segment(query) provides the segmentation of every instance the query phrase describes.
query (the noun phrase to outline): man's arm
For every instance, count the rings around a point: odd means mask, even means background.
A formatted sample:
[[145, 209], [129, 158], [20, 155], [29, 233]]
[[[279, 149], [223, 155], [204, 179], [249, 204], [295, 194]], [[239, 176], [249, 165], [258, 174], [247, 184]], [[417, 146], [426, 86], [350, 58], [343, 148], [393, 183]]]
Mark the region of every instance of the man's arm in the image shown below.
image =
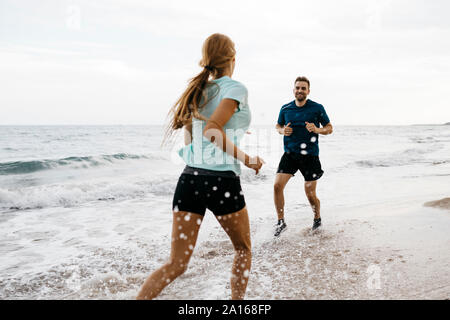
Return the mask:
[[289, 123], [285, 126], [282, 126], [277, 123], [276, 125], [276, 129], [280, 135], [290, 136], [292, 134], [293, 130], [290, 126], [291, 123]]
[[321, 128], [317, 128], [317, 132], [315, 132], [319, 134], [326, 135], [331, 134], [333, 131], [333, 127], [331, 123], [328, 123], [328, 124]]
[[318, 134], [327, 135], [332, 133], [333, 132], [333, 128], [331, 123], [329, 122], [328, 124], [321, 128], [317, 128], [314, 123], [305, 122], [306, 126], [306, 128], [309, 132], [313, 132]]
[[275, 129], [276, 127], [277, 132], [282, 135], [283, 135], [284, 126], [282, 126], [277, 123]]

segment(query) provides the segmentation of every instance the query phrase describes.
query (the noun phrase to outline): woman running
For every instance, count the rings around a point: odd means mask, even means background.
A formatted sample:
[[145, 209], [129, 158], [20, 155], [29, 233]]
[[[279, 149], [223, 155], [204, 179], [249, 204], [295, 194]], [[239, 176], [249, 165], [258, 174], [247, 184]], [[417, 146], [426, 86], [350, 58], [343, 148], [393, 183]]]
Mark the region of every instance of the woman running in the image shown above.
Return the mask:
[[235, 256], [232, 268], [231, 285], [231, 299], [244, 299], [251, 266], [251, 246], [249, 220], [245, 202], [239, 179], [241, 162], [258, 173], [264, 162], [261, 158], [249, 156], [237, 146], [249, 127], [251, 117], [247, 99], [248, 94], [245, 86], [239, 82], [231, 79], [235, 66], [235, 52], [234, 44], [229, 37], [221, 34], [213, 34], [206, 39], [203, 45], [200, 66], [204, 68], [196, 77], [192, 78], [187, 88], [171, 110], [173, 116], [168, 129], [168, 136], [178, 129], [184, 128], [185, 147], [179, 151], [186, 164], [186, 166], [178, 181], [173, 200], [173, 220], [171, 253], [168, 261], [148, 277], [140, 291], [137, 299], [153, 299], [170, 283], [185, 272], [194, 249], [199, 231], [206, 209], [212, 211], [218, 221], [230, 238], [235, 250]]

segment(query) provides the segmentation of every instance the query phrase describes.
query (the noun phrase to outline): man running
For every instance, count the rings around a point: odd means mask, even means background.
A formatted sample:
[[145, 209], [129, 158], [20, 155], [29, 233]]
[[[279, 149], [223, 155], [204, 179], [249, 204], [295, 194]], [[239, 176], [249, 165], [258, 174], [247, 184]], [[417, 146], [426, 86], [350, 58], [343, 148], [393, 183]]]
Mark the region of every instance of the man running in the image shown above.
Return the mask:
[[278, 218], [278, 222], [276, 226], [275, 235], [277, 237], [285, 230], [287, 226], [284, 220], [284, 204], [285, 204], [283, 191], [288, 181], [299, 169], [305, 180], [305, 192], [314, 213], [314, 218], [312, 230], [315, 230], [321, 226], [320, 206], [320, 202], [316, 195], [317, 180], [323, 175], [319, 158], [318, 134], [328, 135], [332, 133], [333, 128], [323, 106], [307, 98], [310, 92], [310, 81], [305, 77], [299, 77], [295, 80], [293, 92], [296, 99], [291, 102], [282, 106], [276, 126], [277, 131], [284, 136], [284, 153], [279, 164], [274, 185], [274, 200]]

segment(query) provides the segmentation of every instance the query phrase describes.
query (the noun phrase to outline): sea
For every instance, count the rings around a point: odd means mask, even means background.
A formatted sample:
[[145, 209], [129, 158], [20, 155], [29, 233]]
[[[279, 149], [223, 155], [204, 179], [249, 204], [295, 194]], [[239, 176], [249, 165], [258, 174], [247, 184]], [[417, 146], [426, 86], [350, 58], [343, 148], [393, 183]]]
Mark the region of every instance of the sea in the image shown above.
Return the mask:
[[[260, 155], [266, 162], [259, 174], [242, 166], [241, 182], [250, 218], [253, 259], [246, 299], [377, 299], [450, 298], [450, 260], [448, 249], [450, 242], [450, 210], [425, 206], [427, 202], [450, 197], [450, 125], [372, 126], [335, 126], [333, 134], [319, 137], [320, 155], [324, 176], [318, 181], [317, 194], [321, 201], [322, 229], [317, 235], [310, 232], [313, 215], [303, 189], [303, 178], [299, 172], [289, 182], [285, 190], [287, 231], [275, 240], [273, 233], [276, 217], [273, 201], [273, 184], [278, 164], [283, 152], [282, 138], [272, 126], [251, 126], [240, 147], [250, 155]], [[134, 299], [147, 276], [166, 261], [170, 253], [172, 213], [171, 204], [176, 182], [185, 165], [177, 152], [183, 145], [181, 134], [163, 144], [165, 128], [161, 126], [0, 126], [0, 299]], [[230, 241], [211, 212], [207, 211], [188, 270], [162, 292], [158, 299], [229, 299], [233, 249]]]

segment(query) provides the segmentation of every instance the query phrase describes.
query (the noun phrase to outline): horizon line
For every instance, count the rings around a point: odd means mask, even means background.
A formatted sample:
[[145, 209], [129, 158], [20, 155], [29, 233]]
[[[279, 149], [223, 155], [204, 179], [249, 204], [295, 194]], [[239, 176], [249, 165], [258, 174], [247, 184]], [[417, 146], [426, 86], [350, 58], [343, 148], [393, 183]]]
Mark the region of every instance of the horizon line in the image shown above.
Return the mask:
[[[67, 124], [61, 123], [63, 124], [0, 124], [0, 126], [18, 126], [16, 127], [25, 126], [164, 126], [167, 124], [108, 124]], [[450, 121], [445, 123], [424, 123], [402, 124], [333, 124], [333, 126], [431, 126], [450, 125]], [[273, 124], [264, 124], [258, 123], [253, 126], [270, 126]]]

